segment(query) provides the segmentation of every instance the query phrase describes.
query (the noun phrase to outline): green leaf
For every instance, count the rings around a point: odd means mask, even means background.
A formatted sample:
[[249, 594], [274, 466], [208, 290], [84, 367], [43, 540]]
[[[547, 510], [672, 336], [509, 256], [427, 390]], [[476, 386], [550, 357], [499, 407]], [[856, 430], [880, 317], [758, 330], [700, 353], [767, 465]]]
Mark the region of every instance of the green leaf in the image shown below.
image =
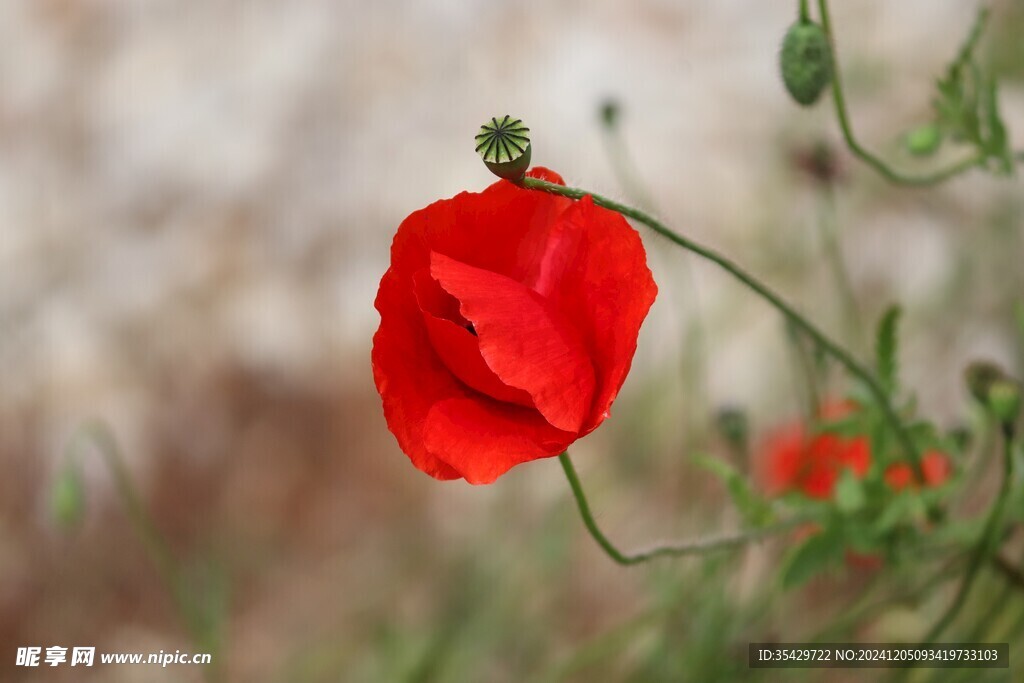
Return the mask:
[[767, 501], [752, 490], [746, 478], [732, 466], [721, 459], [706, 455], [698, 455], [693, 458], [697, 465], [709, 471], [722, 481], [734, 504], [747, 524], [753, 526], [760, 526], [770, 522], [773, 516], [770, 505]]
[[992, 78], [985, 88], [985, 105], [987, 136], [984, 142], [984, 152], [997, 163], [998, 172], [1008, 175], [1012, 174], [1014, 165], [1013, 156], [1005, 126], [1000, 116], [998, 102], [998, 89], [996, 81]]
[[905, 521], [912, 519], [918, 506], [914, 503], [914, 495], [910, 492], [903, 492], [890, 499], [874, 523], [874, 530], [880, 535], [884, 535]]
[[837, 507], [840, 511], [846, 514], [850, 514], [863, 508], [866, 502], [866, 498], [862, 483], [859, 479], [848, 470], [844, 470], [836, 485], [835, 494], [835, 499]]
[[982, 125], [983, 118], [981, 110], [982, 100], [978, 93], [982, 90], [982, 79], [975, 58], [975, 52], [988, 17], [988, 9], [981, 7], [968, 35], [953, 61], [948, 66], [945, 76], [938, 81], [937, 88], [938, 96], [934, 103], [936, 114], [936, 122], [949, 133], [952, 138], [966, 142], [978, 147], [979, 151], [986, 154]]
[[826, 529], [813, 535], [806, 541], [790, 556], [783, 570], [782, 579], [782, 585], [784, 589], [790, 589], [802, 584], [840, 557], [845, 547], [841, 536], [835, 529]]
[[891, 306], [883, 316], [879, 324], [876, 339], [876, 368], [882, 385], [890, 395], [894, 394], [898, 387], [898, 324], [901, 313], [899, 306]]
[[820, 422], [817, 426], [818, 433], [826, 433], [849, 438], [863, 436], [865, 432], [865, 416], [864, 411], [859, 411], [847, 417], [830, 420]]

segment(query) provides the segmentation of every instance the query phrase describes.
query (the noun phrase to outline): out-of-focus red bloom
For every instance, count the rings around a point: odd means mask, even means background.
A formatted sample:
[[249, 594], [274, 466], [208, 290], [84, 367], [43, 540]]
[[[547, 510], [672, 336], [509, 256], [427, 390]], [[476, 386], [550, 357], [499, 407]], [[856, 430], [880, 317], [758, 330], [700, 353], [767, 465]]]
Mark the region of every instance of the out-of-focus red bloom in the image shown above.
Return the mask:
[[799, 491], [810, 498], [827, 499], [831, 497], [836, 482], [844, 469], [848, 469], [859, 478], [866, 475], [871, 465], [870, 445], [866, 437], [847, 438], [828, 433], [816, 435], [809, 434], [801, 424], [794, 424], [777, 431], [767, 439], [760, 462], [761, 476], [764, 486], [769, 495], [779, 495], [793, 491]]
[[885, 560], [881, 555], [874, 553], [863, 553], [848, 549], [846, 549], [844, 558], [847, 566], [860, 570], [871, 572], [879, 569], [884, 566]]
[[[949, 477], [952, 471], [952, 466], [946, 455], [938, 451], [928, 451], [922, 456], [921, 464], [925, 487], [937, 487], [943, 484]], [[884, 473], [884, 480], [893, 491], [900, 491], [910, 487], [916, 488], [914, 471], [910, 463], [896, 463], [888, 466]]]
[[[630, 368], [641, 324], [657, 294], [639, 235], [615, 212], [596, 206], [589, 196], [578, 201], [526, 189], [502, 179], [481, 193], [463, 193], [414, 212], [402, 222], [392, 243], [390, 267], [382, 278], [375, 304], [382, 320], [373, 341], [372, 368], [388, 425], [414, 466], [439, 479], [463, 478], [474, 484], [490, 483], [517, 463], [556, 455], [603, 422]], [[528, 175], [559, 183], [563, 180], [551, 171], [536, 167]]]

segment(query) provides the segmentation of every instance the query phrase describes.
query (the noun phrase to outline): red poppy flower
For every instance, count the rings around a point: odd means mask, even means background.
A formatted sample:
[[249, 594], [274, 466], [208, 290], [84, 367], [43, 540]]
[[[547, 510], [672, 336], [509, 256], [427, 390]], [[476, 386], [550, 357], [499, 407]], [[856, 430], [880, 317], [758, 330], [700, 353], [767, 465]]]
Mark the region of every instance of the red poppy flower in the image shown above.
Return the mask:
[[[603, 422], [628, 372], [636, 347], [639, 329], [657, 293], [638, 233], [618, 214], [595, 205], [589, 196], [579, 201], [525, 189], [502, 179], [481, 193], [463, 193], [415, 212], [402, 221], [391, 247], [391, 264], [381, 281], [375, 305], [382, 319], [371, 350], [373, 373], [388, 425], [414, 466], [439, 479], [464, 478], [473, 484], [489, 483], [518, 463], [556, 455]], [[529, 175], [562, 184], [558, 174], [536, 167]]]
[[836, 482], [844, 469], [848, 469], [859, 478], [867, 475], [871, 462], [869, 440], [865, 437], [846, 438], [830, 433], [809, 436], [802, 425], [795, 424], [779, 430], [767, 439], [761, 464], [761, 476], [765, 488], [770, 495], [777, 495], [792, 491], [800, 491], [807, 496], [816, 499], [827, 499], [831, 497]]
[[[942, 453], [938, 451], [929, 451], [922, 456], [921, 464], [925, 487], [936, 487], [942, 485], [949, 477], [952, 472], [952, 466], [948, 458]], [[909, 487], [916, 487], [913, 468], [907, 463], [895, 463], [887, 467], [883, 475], [886, 483], [895, 491], [900, 491]]]

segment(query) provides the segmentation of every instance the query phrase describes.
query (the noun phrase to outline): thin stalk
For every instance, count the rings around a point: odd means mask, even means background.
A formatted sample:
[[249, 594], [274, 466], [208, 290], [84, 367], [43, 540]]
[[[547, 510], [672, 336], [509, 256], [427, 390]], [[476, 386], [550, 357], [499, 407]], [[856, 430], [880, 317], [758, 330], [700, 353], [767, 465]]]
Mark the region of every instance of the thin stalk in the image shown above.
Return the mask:
[[810, 22], [809, 4], [809, 0], [799, 0], [799, 18], [800, 22], [805, 24]]
[[1014, 473], [1013, 441], [1014, 430], [1012, 425], [1003, 424], [1003, 467], [1002, 480], [997, 497], [990, 510], [984, 528], [971, 557], [965, 576], [953, 601], [939, 620], [927, 634], [925, 641], [929, 643], [935, 642], [949, 625], [954, 620], [965, 603], [973, 586], [979, 570], [996, 549], [1000, 538], [1004, 512], [1009, 496]]
[[855, 340], [860, 350], [864, 350], [864, 330], [859, 306], [845, 261], [839, 236], [836, 201], [833, 187], [829, 184], [823, 190], [824, 197], [821, 203], [818, 225], [823, 245], [823, 251], [834, 281], [836, 289], [842, 302], [844, 323], [848, 333]]
[[[106, 424], [96, 419], [83, 425], [72, 439], [68, 452], [68, 458], [78, 457], [78, 448], [86, 443], [91, 443], [107, 467], [113, 480], [116, 492], [135, 533], [156, 569], [161, 581], [168, 591], [190, 636], [195, 644], [217, 657], [211, 635], [203, 627], [203, 619], [186, 593], [178, 566], [168, 545], [148, 513], [132, 481], [116, 438]], [[219, 663], [215, 660], [210, 667], [204, 667], [204, 677], [208, 680], [218, 680]]]
[[170, 590], [177, 601], [178, 583], [177, 570], [172, 553], [144, 507], [131, 479], [116, 440], [104, 423], [94, 421], [83, 425], [72, 442], [70, 453], [72, 458], [77, 452], [78, 440], [92, 443], [110, 473], [118, 496], [135, 533], [143, 545], [148, 556], [155, 566], [162, 581]]
[[[689, 254], [680, 261], [680, 272], [689, 295], [687, 316], [689, 325], [688, 340], [681, 355], [681, 372], [685, 393], [689, 398], [685, 405], [685, 430], [688, 436], [695, 435], [704, 423], [709, 411], [707, 404], [707, 381], [704, 371], [707, 342], [701, 311], [698, 283]], [[652, 196], [641, 181], [617, 122], [617, 115], [605, 119], [602, 128], [609, 160], [617, 181], [628, 197], [644, 211], [657, 212], [656, 204]]]
[[812, 422], [819, 417], [822, 405], [821, 393], [819, 389], [819, 375], [814, 360], [805, 345], [798, 330], [790, 323], [786, 323], [786, 338], [790, 345], [795, 363], [794, 374], [798, 375], [796, 382], [802, 386], [804, 395], [803, 416], [807, 422]]
[[931, 173], [920, 175], [910, 175], [895, 170], [880, 158], [861, 145], [854, 134], [847, 109], [843, 88], [841, 72], [839, 68], [835, 42], [827, 0], [818, 0], [818, 6], [821, 17], [821, 24], [831, 47], [833, 58], [832, 92], [837, 115], [844, 139], [852, 153], [870, 166], [889, 181], [895, 184], [914, 186], [927, 186], [937, 184], [983, 163], [985, 156], [980, 153], [976, 153], [947, 167]]
[[806, 334], [822, 349], [864, 383], [882, 410], [920, 480], [924, 480], [918, 449], [894, 409], [885, 390], [871, 372], [840, 345], [834, 342], [778, 295], [769, 288], [726, 257], [675, 232], [647, 213], [582, 189], [569, 187], [534, 178], [526, 177], [521, 182], [522, 186], [574, 199], [590, 196], [594, 203], [640, 222], [677, 245], [694, 253], [720, 266], [777, 309], [787, 320]]
[[793, 528], [806, 520], [791, 520], [767, 527], [717, 536], [706, 537], [672, 545], [658, 546], [631, 554], [626, 554], [617, 549], [599, 528], [593, 516], [575, 468], [566, 451], [559, 455], [559, 459], [571, 488], [582, 519], [589, 533], [609, 557], [620, 565], [633, 565], [660, 557], [692, 555], [699, 555], [743, 546], [747, 544]]

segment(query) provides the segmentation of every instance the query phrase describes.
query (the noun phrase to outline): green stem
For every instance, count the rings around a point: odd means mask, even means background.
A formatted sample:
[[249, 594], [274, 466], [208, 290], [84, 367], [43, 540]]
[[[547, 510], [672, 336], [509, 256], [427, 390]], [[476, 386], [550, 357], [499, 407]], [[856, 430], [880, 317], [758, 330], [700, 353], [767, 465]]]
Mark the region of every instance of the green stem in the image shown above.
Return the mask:
[[142, 543], [148, 556], [155, 566], [163, 582], [177, 598], [178, 583], [177, 570], [172, 553], [150, 517], [146, 511], [132, 482], [116, 439], [106, 425], [98, 421], [91, 421], [81, 427], [72, 443], [72, 457], [77, 451], [77, 440], [93, 444], [110, 472], [118, 497], [124, 506], [125, 512], [137, 536]]
[[799, 0], [799, 22], [805, 24], [810, 23], [809, 0]]
[[702, 538], [679, 544], [660, 546], [628, 555], [617, 549], [598, 527], [593, 517], [577, 473], [566, 451], [559, 455], [559, 459], [571, 488], [583, 521], [590, 534], [609, 557], [620, 565], [629, 565], [638, 564], [658, 557], [692, 555], [697, 555], [742, 546], [746, 544], [792, 528], [805, 520], [792, 520], [768, 527], [719, 536]]
[[857, 299], [845, 261], [839, 236], [836, 200], [833, 188], [830, 184], [823, 189], [824, 195], [818, 221], [826, 259], [844, 309], [843, 316], [847, 332], [856, 342], [857, 347], [863, 350], [865, 342], [863, 324]]
[[[91, 443], [99, 454], [111, 474], [118, 497], [137, 537], [141, 542], [148, 556], [155, 566], [162, 582], [169, 592], [183, 622], [195, 644], [216, 656], [210, 636], [203, 627], [203, 619], [187, 596], [178, 566], [168, 545], [145, 508], [132, 481], [116, 438], [106, 424], [98, 420], [93, 420], [81, 426], [69, 445], [68, 458], [77, 458], [80, 443]], [[215, 661], [208, 667], [204, 667], [204, 677], [208, 680], [218, 679], [219, 663]]]
[[[690, 440], [696, 437], [709, 411], [706, 401], [708, 394], [704, 360], [707, 344], [700, 304], [698, 282], [688, 255], [680, 261], [680, 270], [686, 289], [690, 292], [688, 317], [690, 343], [686, 344], [681, 356], [682, 378], [686, 394], [692, 398], [685, 403], [684, 430]], [[627, 195], [643, 210], [657, 212], [656, 204], [639, 177], [615, 117], [605, 121], [602, 127], [605, 133], [606, 147], [613, 171], [618, 182]]]
[[833, 55], [833, 67], [832, 90], [835, 107], [844, 139], [851, 152], [874, 169], [889, 181], [896, 184], [912, 186], [927, 186], [939, 183], [979, 165], [984, 161], [984, 155], [979, 153], [974, 154], [943, 169], [925, 175], [909, 175], [895, 170], [860, 144], [854, 135], [847, 110], [828, 5], [827, 0], [818, 0], [818, 4], [822, 27], [827, 36]]
[[785, 326], [786, 337], [792, 350], [796, 365], [795, 374], [799, 375], [796, 381], [802, 384], [804, 392], [803, 400], [804, 416], [806, 421], [813, 422], [820, 416], [821, 408], [823, 404], [819, 387], [819, 374], [814, 360], [809, 352], [799, 331], [792, 324], [787, 322]]
[[852, 374], [863, 381], [885, 415], [920, 480], [924, 480], [918, 449], [897, 414], [884, 389], [869, 370], [855, 359], [843, 347], [832, 341], [803, 316], [765, 285], [724, 256], [673, 231], [647, 213], [585, 190], [565, 186], [535, 178], [525, 177], [520, 183], [525, 187], [575, 199], [591, 196], [594, 203], [640, 222], [677, 245], [694, 253], [720, 266], [776, 308], [788, 321], [801, 330]]
[[605, 133], [606, 150], [616, 179], [628, 196], [641, 207], [646, 210], [656, 210], [654, 200], [641, 181], [629, 153], [616, 121], [608, 121], [602, 127]]
[[965, 603], [981, 567], [995, 550], [1000, 538], [1004, 513], [1011, 488], [1014, 472], [1013, 442], [1014, 432], [1012, 425], [1006, 424], [1003, 428], [1003, 467], [1002, 480], [997, 497], [990, 510], [984, 527], [975, 548], [962, 583], [953, 601], [939, 620], [927, 635], [925, 641], [931, 643], [936, 641], [955, 618]]

